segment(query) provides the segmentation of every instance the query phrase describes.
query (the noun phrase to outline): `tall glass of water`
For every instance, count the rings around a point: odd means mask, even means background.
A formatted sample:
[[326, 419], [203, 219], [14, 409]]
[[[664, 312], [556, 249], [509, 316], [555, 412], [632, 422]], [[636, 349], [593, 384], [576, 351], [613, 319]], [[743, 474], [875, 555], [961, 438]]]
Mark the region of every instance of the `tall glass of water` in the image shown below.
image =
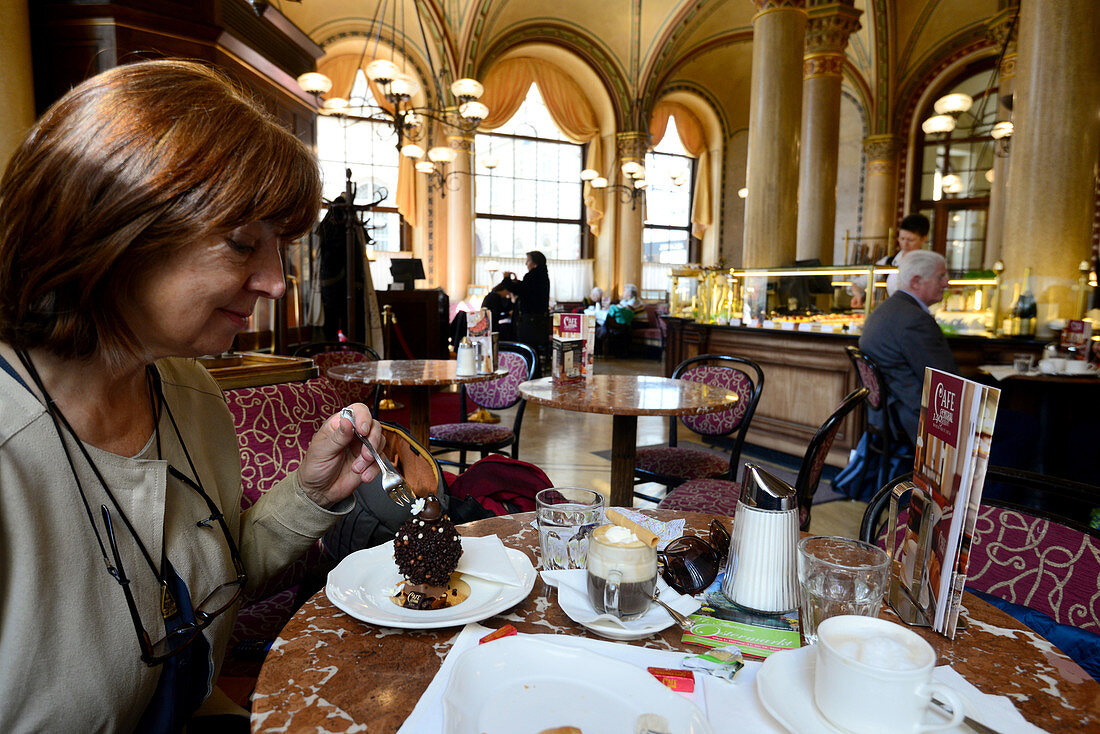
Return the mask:
[[582, 569], [586, 567], [589, 536], [596, 527], [603, 523], [604, 496], [592, 490], [573, 487], [560, 487], [541, 490], [536, 495], [536, 510], [542, 563], [545, 570]]
[[854, 539], [830, 536], [810, 536], [799, 541], [797, 558], [798, 574], [801, 596], [801, 628], [807, 645], [817, 642], [817, 627], [826, 618], [842, 615], [877, 616], [889, 584], [889, 555], [880, 548]]

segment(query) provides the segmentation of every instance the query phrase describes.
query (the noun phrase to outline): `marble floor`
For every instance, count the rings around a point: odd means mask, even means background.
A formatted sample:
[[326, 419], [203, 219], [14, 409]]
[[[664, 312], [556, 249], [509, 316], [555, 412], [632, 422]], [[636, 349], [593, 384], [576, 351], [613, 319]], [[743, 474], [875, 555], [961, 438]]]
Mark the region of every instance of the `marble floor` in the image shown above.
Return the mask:
[[[578, 486], [594, 489], [608, 496], [610, 489], [610, 459], [612, 416], [578, 413], [528, 404], [523, 418], [519, 458], [538, 465], [557, 486]], [[811, 527], [812, 533], [856, 537], [865, 503], [843, 500], [838, 500], [814, 505]], [[661, 362], [655, 360], [606, 358], [597, 362], [597, 374], [634, 374], [663, 375]], [[639, 446], [658, 444], [667, 440], [667, 418], [641, 416], [638, 421], [637, 438]], [[664, 489], [659, 484], [638, 485], [639, 490], [651, 495], [660, 496]], [[502, 420], [509, 423], [514, 419], [514, 409], [498, 412]], [[654, 503], [638, 499], [635, 507], [653, 507]]]

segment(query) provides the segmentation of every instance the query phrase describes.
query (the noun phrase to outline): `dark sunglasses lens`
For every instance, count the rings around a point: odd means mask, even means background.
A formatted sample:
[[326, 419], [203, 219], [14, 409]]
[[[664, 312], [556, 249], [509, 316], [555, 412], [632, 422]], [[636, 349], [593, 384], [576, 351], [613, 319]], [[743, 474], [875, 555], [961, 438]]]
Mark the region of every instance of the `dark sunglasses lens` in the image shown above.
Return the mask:
[[710, 543], [717, 552], [720, 560], [725, 559], [728, 555], [731, 539], [730, 533], [722, 523], [717, 520], [712, 520], [710, 524], [709, 533]]
[[699, 539], [694, 539], [699, 542], [683, 544], [688, 547], [674, 548], [675, 543], [670, 544], [663, 555], [663, 564], [662, 577], [673, 589], [682, 594], [695, 594], [707, 588], [716, 578], [718, 570], [717, 553]]
[[238, 598], [241, 594], [243, 589], [243, 583], [239, 581], [232, 581], [221, 585], [208, 595], [196, 609], [196, 615], [200, 617], [213, 618], [225, 612]]
[[201, 632], [201, 628], [195, 625], [188, 624], [170, 632], [163, 638], [152, 645], [152, 655], [156, 662], [170, 657], [191, 643]]

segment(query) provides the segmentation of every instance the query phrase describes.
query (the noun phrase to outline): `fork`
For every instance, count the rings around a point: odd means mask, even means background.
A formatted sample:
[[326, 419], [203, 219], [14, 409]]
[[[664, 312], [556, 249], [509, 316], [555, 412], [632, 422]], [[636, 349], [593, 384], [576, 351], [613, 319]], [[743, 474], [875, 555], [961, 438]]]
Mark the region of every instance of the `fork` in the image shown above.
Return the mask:
[[354, 412], [346, 406], [340, 412], [341, 417], [347, 419], [351, 424], [356, 437], [367, 447], [381, 471], [381, 478], [382, 488], [393, 502], [399, 506], [404, 507], [411, 505], [416, 498], [401, 475], [384, 455], [377, 451], [367, 438], [360, 433], [355, 423]]

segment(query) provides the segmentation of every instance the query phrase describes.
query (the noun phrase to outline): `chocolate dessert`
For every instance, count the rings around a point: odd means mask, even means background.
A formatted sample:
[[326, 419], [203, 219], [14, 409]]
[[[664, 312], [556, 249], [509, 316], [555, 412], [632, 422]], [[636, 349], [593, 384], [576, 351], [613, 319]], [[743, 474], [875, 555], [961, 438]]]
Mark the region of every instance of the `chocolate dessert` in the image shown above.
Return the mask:
[[437, 609], [456, 603], [465, 597], [450, 582], [462, 552], [460, 540], [454, 526], [434, 496], [414, 502], [413, 516], [400, 526], [394, 540], [394, 557], [399, 571], [405, 579], [400, 602], [403, 607], [414, 609]]

